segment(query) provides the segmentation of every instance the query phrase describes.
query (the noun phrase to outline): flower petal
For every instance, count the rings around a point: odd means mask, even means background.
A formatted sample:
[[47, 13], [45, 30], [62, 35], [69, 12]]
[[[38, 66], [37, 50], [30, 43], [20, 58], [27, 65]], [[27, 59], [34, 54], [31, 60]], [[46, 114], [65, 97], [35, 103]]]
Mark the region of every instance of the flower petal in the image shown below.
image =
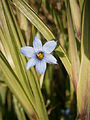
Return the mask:
[[36, 64], [36, 59], [34, 58], [32, 58], [27, 62], [26, 67], [27, 70], [32, 67]]
[[24, 56], [28, 57], [32, 57], [34, 54], [35, 53], [33, 48], [29, 46], [26, 46], [21, 48], [21, 52]]
[[42, 44], [41, 40], [40, 40], [38, 35], [36, 36], [35, 37], [33, 41], [33, 45], [35, 52], [41, 51], [42, 49]]
[[51, 53], [55, 48], [57, 44], [57, 42], [53, 40], [51, 41], [46, 42], [43, 46], [43, 50], [47, 53]]
[[36, 69], [39, 74], [44, 74], [46, 69], [46, 62], [42, 60], [40, 61], [39, 59], [36, 64]]
[[57, 60], [56, 59], [53, 55], [49, 54], [46, 53], [45, 56], [45, 58], [44, 58], [47, 63], [56, 64], [57, 64]]

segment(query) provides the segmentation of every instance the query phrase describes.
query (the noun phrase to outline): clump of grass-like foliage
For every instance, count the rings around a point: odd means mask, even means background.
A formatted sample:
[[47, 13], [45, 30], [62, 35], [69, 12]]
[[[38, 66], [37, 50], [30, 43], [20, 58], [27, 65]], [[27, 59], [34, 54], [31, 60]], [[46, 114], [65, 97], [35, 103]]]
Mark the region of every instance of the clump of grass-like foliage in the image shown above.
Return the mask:
[[[73, 120], [77, 119], [84, 120], [89, 120], [90, 114], [90, 93], [89, 95], [90, 87], [90, 42], [90, 0], [29, 0], [0, 0], [0, 120], [12, 120], [10, 119], [17, 120]], [[35, 67], [30, 68], [27, 72], [26, 68], [26, 64], [29, 58], [25, 58], [20, 52], [21, 48], [25, 46], [33, 46], [33, 41], [36, 34], [38, 34], [43, 44], [50, 40], [55, 41], [54, 49], [52, 44], [51, 46], [54, 51], [53, 54], [55, 57], [53, 63], [59, 63], [55, 65], [47, 64], [47, 69], [46, 67], [43, 73], [40, 69], [36, 71]], [[44, 52], [37, 53], [39, 59], [42, 59], [46, 53], [43, 49]], [[25, 52], [22, 54], [26, 54]], [[39, 71], [39, 75], [37, 71]]]

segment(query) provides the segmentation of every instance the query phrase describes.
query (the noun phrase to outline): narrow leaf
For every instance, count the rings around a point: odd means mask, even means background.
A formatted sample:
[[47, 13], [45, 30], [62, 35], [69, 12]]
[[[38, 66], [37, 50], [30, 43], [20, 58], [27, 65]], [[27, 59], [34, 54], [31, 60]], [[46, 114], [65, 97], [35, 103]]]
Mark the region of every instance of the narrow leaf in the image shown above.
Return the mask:
[[[7, 53], [7, 49], [6, 49], [8, 47], [9, 50], [15, 66], [14, 66], [15, 68], [15, 72], [19, 78], [18, 80], [19, 80], [23, 87], [26, 92], [26, 93], [31, 101], [32, 98], [32, 102], [33, 100], [34, 102], [33, 97], [29, 97], [33, 95], [32, 94], [30, 90], [29, 88], [28, 90], [28, 84], [26, 80], [25, 82], [25, 78], [27, 81], [27, 77], [24, 70], [26, 69], [22, 66], [20, 59], [20, 53], [19, 48], [20, 50], [20, 44], [18, 38], [19, 40], [18, 36], [17, 32], [16, 32], [12, 18], [13, 17], [9, 15], [11, 15], [9, 10], [11, 9], [7, 7], [9, 7], [8, 1], [1, 1], [1, 5], [0, 3], [1, 9], [1, 14], [0, 14], [3, 27], [4, 28], [2, 28], [4, 32], [3, 31], [5, 38], [5, 40], [3, 39], [4, 44], [3, 44], [5, 49]], [[7, 47], [6, 47], [5, 45], [7, 45]]]
[[83, 9], [83, 5], [85, 0], [79, 0], [79, 2], [81, 13]]
[[51, 32], [46, 26], [40, 19], [38, 16], [33, 10], [27, 3], [25, 0], [13, 0], [14, 3], [18, 8], [30, 21], [38, 30], [39, 28], [39, 30], [48, 41], [49, 38], [49, 40], [53, 38], [54, 39], [56, 38], [54, 36]]
[[3, 55], [1, 51], [0, 52], [0, 68], [3, 72], [6, 78], [5, 81], [6, 83], [9, 87], [12, 92], [20, 102], [29, 116], [31, 115], [32, 111], [31, 110], [31, 106], [36, 114], [37, 116], [37, 113], [32, 102], [30, 104], [30, 102], [27, 97], [24, 90], [22, 89], [21, 84], [20, 84], [18, 79], [14, 72], [10, 66], [8, 62], [4, 56]]
[[[90, 12], [89, 14], [90, 8], [90, 0], [86, 0], [84, 6], [83, 17], [82, 28], [82, 32], [81, 47], [81, 62], [80, 73], [78, 85], [77, 92], [77, 100], [78, 110], [81, 116], [82, 119], [83, 117], [83, 120], [86, 116], [86, 119], [89, 119], [90, 117]], [[88, 115], [88, 118], [87, 117]]]
[[81, 14], [79, 6], [77, 2], [77, 0], [70, 0], [70, 5], [72, 16], [74, 26], [77, 34], [80, 39], [81, 33]]
[[72, 23], [71, 19], [69, 6], [67, 6], [67, 17], [68, 29], [69, 39], [70, 53], [71, 57], [70, 55], [71, 59], [72, 73], [72, 79], [71, 77], [72, 81], [72, 82], [76, 91], [77, 87], [77, 85], [79, 77], [79, 58], [77, 48], [76, 41], [75, 37]]
[[58, 55], [64, 66], [66, 70], [70, 77], [71, 79], [72, 74], [71, 65], [70, 61], [64, 51], [62, 52], [61, 53], [62, 49], [59, 45], [58, 49], [57, 47], [56, 50], [55, 50], [57, 55]]

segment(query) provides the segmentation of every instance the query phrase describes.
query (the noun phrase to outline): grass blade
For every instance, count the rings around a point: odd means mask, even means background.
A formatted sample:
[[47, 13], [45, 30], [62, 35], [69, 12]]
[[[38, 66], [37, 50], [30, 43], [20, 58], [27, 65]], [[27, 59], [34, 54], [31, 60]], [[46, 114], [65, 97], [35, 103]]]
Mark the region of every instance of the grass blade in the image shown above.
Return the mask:
[[31, 115], [32, 111], [30, 109], [32, 104], [32, 107], [36, 114], [37, 116], [37, 112], [36, 112], [33, 104], [31, 102], [31, 105], [29, 100], [28, 100], [26, 95], [23, 89], [22, 88], [20, 83], [17, 77], [12, 69], [9, 64], [5, 57], [3, 55], [1, 51], [0, 52], [0, 68], [3, 72], [6, 78], [5, 81], [7, 85], [8, 85], [10, 89], [16, 97], [20, 102], [26, 111], [29, 116]]
[[80, 38], [81, 36], [81, 14], [79, 6], [76, 0], [72, 0], [74, 1], [70, 0], [70, 5], [72, 16], [74, 26], [78, 37]]
[[81, 116], [81, 119], [82, 117], [84, 120], [85, 116], [87, 120], [88, 119], [90, 118], [87, 118], [87, 116], [90, 117], [90, 92], [89, 94], [90, 88], [90, 46], [89, 48], [90, 44], [90, 15], [89, 11], [90, 7], [90, 1], [88, 0], [86, 0], [84, 6], [85, 4], [83, 14], [82, 30], [81, 48], [81, 62], [80, 73], [78, 85], [77, 92], [77, 103], [79, 112]]
[[[17, 34], [17, 30], [16, 32], [14, 24], [16, 25], [18, 24], [13, 23], [13, 21], [14, 18], [11, 11], [9, 11], [10, 9], [9, 3], [6, 1], [2, 1], [2, 5], [3, 7], [1, 8], [5, 8], [2, 10], [5, 12], [5, 16], [3, 15], [6, 19], [4, 19], [6, 24], [5, 25], [3, 20], [2, 20], [4, 28], [5, 31], [6, 29], [6, 35], [8, 32], [9, 38], [7, 38], [9, 43], [8, 43], [7, 43], [9, 47], [15, 66], [17, 63], [16, 72], [18, 77], [19, 77], [18, 81], [19, 80], [22, 86], [25, 91], [25, 93], [30, 101], [30, 103], [34, 105], [33, 108], [35, 107], [35, 110], [37, 109], [37, 112], [35, 111], [37, 113], [38, 111], [38, 115], [39, 119], [44, 120], [44, 119], [46, 120], [48, 119], [45, 107], [41, 93], [36, 74], [33, 75], [34, 70], [33, 68], [30, 72], [29, 70], [26, 74], [25, 66], [22, 65], [20, 60], [22, 60], [21, 58], [20, 51], [19, 53], [21, 46], [19, 39], [20, 35], [21, 34]], [[29, 89], [28, 88], [27, 86], [29, 85], [26, 83], [26, 80], [29, 78], [30, 86], [31, 87], [33, 88]], [[11, 41], [12, 44], [10, 44]], [[33, 90], [33, 95], [32, 93]], [[7, 25], [7, 29], [6, 27]], [[8, 30], [9, 28], [9, 32]], [[27, 77], [28, 74], [28, 78]], [[34, 98], [35, 96], [35, 100]], [[13, 19], [12, 18], [13, 16]]]
[[55, 49], [57, 50], [55, 50], [57, 55], [58, 55], [64, 66], [66, 70], [70, 77], [71, 79], [72, 74], [71, 65], [70, 61], [64, 51], [62, 52], [60, 51], [64, 50], [59, 46], [59, 47]]
[[[55, 39], [54, 35], [53, 35], [49, 29], [47, 28], [45, 24], [43, 24], [43, 23], [38, 16], [33, 10], [27, 3], [25, 0], [20, 0], [16, 1], [18, 0], [13, 0], [14, 3], [18, 8], [30, 21], [38, 30], [39, 28], [39, 30], [47, 40]], [[42, 32], [43, 31], [45, 32]]]
[[14, 95], [13, 98], [14, 103], [15, 111], [17, 115], [18, 120], [26, 120], [25, 114], [23, 109], [21, 105], [17, 100]]
[[71, 59], [72, 73], [72, 82], [74, 86], [75, 90], [77, 90], [77, 85], [79, 77], [79, 66], [80, 62], [79, 64], [79, 58], [77, 48], [76, 41], [73, 28], [71, 19], [69, 6], [67, 6], [67, 15], [68, 29], [69, 39], [70, 51], [71, 57], [70, 55]]
[[[20, 42], [18, 35], [20, 32], [17, 34], [17, 31], [14, 29], [18, 26], [14, 27], [14, 24], [10, 15], [10, 7], [8, 10], [7, 6], [8, 8], [9, 6], [8, 2], [4, 1], [2, 1], [1, 6], [2, 4], [1, 8], [2, 6], [1, 12], [2, 10], [1, 14], [1, 18], [3, 26], [3, 30], [6, 32], [3, 32], [3, 33], [7, 32], [6, 33], [5, 35], [4, 33], [5, 39], [5, 41], [2, 37], [2, 41], [5, 43], [3, 44], [5, 49], [6, 49], [6, 51], [7, 53], [7, 49], [6, 48], [8, 47], [9, 50], [13, 60], [15, 67], [14, 65], [15, 69], [15, 72], [19, 78], [20, 83], [21, 83], [24, 88], [24, 91], [25, 89], [27, 96], [28, 94], [29, 99], [33, 101], [34, 103], [34, 101], [31, 90], [30, 90], [28, 85], [29, 85], [27, 82], [27, 77], [25, 72], [25, 68], [22, 64], [20, 60], [21, 60], [20, 55], [19, 49], [21, 48], [20, 45], [19, 41]], [[21, 44], [24, 44], [22, 41]], [[5, 15], [4, 13], [5, 11]], [[7, 43], [7, 47], [6, 46]], [[22, 36], [21, 37], [22, 39]]]
[[83, 5], [85, 0], [79, 0], [80, 8], [82, 13], [83, 7]]

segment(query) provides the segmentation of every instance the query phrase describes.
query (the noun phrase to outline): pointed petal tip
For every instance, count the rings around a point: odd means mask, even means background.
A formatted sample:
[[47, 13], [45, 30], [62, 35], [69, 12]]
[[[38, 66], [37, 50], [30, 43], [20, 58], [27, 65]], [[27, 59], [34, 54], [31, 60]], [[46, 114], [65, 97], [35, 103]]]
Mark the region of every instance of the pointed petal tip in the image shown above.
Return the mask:
[[34, 56], [34, 52], [35, 53], [33, 48], [29, 46], [28, 46], [21, 47], [21, 51], [20, 49], [21, 54], [23, 54], [25, 56], [30, 58], [30, 57]]
[[39, 39], [39, 34], [37, 33], [35, 37], [33, 37]]
[[52, 40], [47, 42], [43, 45], [43, 49], [46, 53], [50, 53], [56, 48], [57, 44], [57, 41]]
[[26, 64], [26, 70], [29, 70], [29, 68]]
[[23, 53], [23, 49], [21, 47], [20, 52], [22, 55]]
[[36, 62], [36, 59], [34, 58], [32, 58], [27, 62], [26, 67], [27, 70], [32, 67], [35, 66]]
[[26, 70], [28, 71], [30, 68], [28, 64], [26, 64]]
[[41, 75], [45, 73], [46, 69], [46, 62], [42, 61], [38, 62], [37, 61], [36, 67], [36, 71]]
[[35, 36], [33, 41], [33, 45], [35, 52], [37, 52], [41, 50], [42, 50], [42, 43], [38, 36]]
[[55, 42], [55, 49], [57, 45], [57, 41], [53, 41]]
[[53, 64], [58, 64], [57, 59], [56, 62]]

